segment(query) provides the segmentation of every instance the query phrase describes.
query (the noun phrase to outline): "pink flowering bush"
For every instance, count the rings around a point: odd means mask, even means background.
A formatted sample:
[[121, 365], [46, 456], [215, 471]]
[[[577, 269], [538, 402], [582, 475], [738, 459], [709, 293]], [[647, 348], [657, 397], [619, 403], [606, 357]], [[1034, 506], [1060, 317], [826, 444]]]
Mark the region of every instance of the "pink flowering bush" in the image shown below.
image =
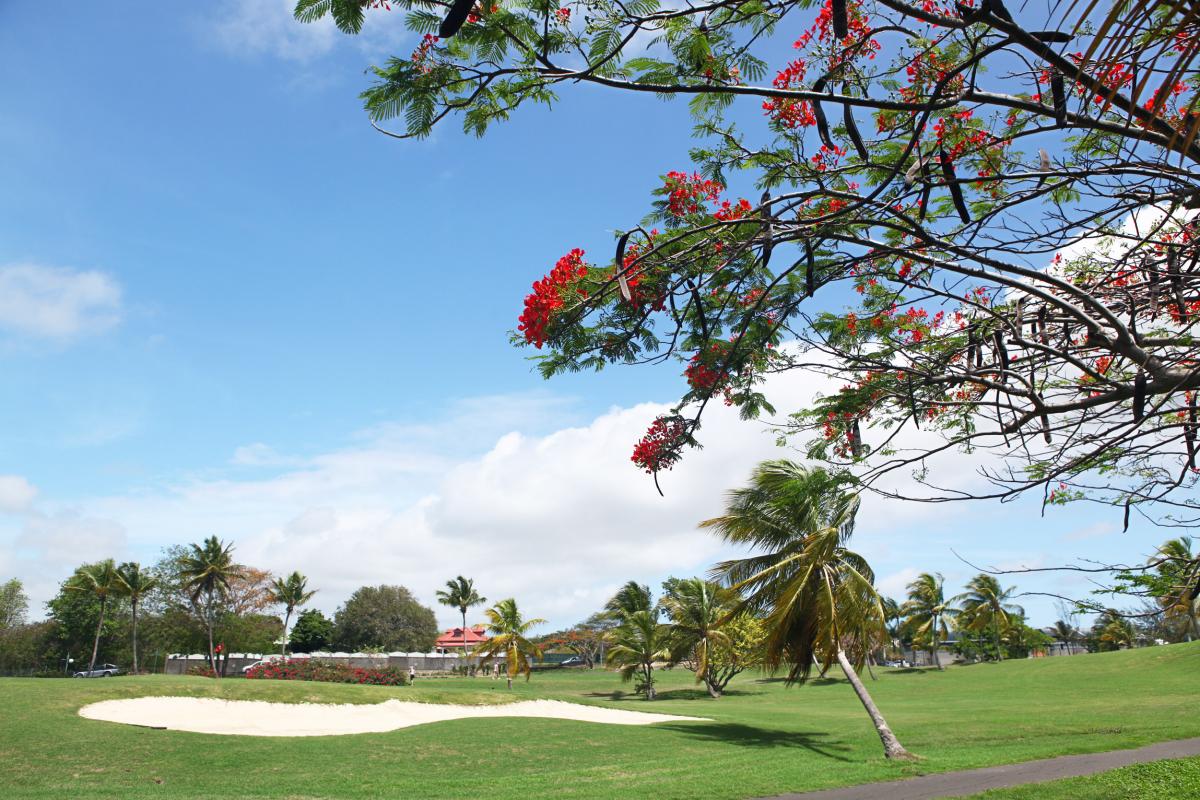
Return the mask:
[[362, 668], [314, 659], [289, 659], [258, 664], [247, 671], [245, 677], [250, 679], [303, 680], [325, 682], [391, 686], [404, 686], [407, 681], [405, 673], [399, 668], [384, 667], [380, 668]]

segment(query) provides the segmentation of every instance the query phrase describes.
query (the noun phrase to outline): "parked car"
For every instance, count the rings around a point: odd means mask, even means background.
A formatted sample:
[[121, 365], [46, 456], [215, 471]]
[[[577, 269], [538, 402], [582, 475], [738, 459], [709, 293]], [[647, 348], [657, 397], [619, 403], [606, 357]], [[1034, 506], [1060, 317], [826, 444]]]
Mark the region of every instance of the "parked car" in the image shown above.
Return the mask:
[[581, 656], [572, 656], [561, 662], [561, 667], [570, 667], [585, 666], [586, 662]]
[[85, 678], [108, 677], [115, 676], [120, 674], [120, 668], [115, 665], [106, 663], [98, 665], [90, 671], [80, 671], [73, 674], [74, 678]]

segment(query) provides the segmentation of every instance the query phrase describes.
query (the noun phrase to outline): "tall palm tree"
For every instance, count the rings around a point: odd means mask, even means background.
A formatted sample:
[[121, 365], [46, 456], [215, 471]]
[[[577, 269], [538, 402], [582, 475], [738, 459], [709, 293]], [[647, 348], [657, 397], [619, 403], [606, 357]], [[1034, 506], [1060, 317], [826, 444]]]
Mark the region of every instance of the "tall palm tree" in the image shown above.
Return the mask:
[[294, 610], [308, 603], [315, 594], [317, 590], [307, 590], [307, 577], [295, 571], [285, 578], [276, 578], [272, 581], [269, 592], [271, 602], [285, 606], [285, 616], [281, 649], [281, 656], [286, 655], [288, 628]]
[[604, 608], [606, 614], [611, 618], [619, 620], [631, 614], [641, 611], [651, 611], [654, 605], [649, 587], [631, 580], [622, 586], [606, 604]]
[[446, 590], [439, 590], [435, 593], [440, 604], [456, 608], [461, 612], [462, 623], [463, 655], [467, 656], [467, 633], [466, 612], [473, 606], [484, 604], [487, 600], [474, 589], [473, 579], [468, 579], [460, 575], [454, 579], [446, 582]]
[[1013, 616], [1024, 617], [1024, 611], [1020, 606], [1009, 602], [1015, 591], [1015, 587], [1003, 589], [996, 577], [981, 572], [966, 585], [966, 592], [952, 599], [962, 603], [960, 614], [964, 619], [966, 628], [979, 632], [991, 631], [998, 661], [1003, 660], [1003, 653], [1001, 643], [1001, 634], [1011, 625]]
[[1135, 645], [1137, 633], [1131, 621], [1123, 617], [1113, 615], [1099, 631], [1099, 640], [1103, 643], [1110, 645], [1112, 649], [1131, 648]]
[[[889, 645], [893, 651], [899, 650], [899, 642], [901, 634], [901, 625], [903, 617], [900, 609], [900, 605], [895, 599], [885, 596], [881, 596], [881, 607], [883, 611], [886, 632], [889, 640]], [[885, 658], [889, 655], [885, 651]]]
[[939, 573], [922, 573], [906, 587], [908, 596], [900, 611], [906, 618], [906, 625], [912, 633], [914, 640], [930, 641], [931, 645], [931, 657], [938, 670], [944, 670], [938, 655], [940, 643], [949, 637], [949, 623], [959, 612], [950, 606], [944, 595], [944, 577]]
[[1177, 618], [1182, 617], [1188, 620], [1190, 638], [1200, 638], [1200, 555], [1192, 551], [1193, 539], [1186, 536], [1166, 541], [1158, 549], [1153, 561], [1157, 561], [1156, 571], [1164, 583], [1162, 595], [1157, 599], [1167, 616]]
[[[858, 496], [843, 489], [842, 480], [820, 469], [804, 467], [788, 460], [765, 461], [756, 468], [747, 487], [729, 493], [725, 514], [700, 524], [714, 530], [728, 542], [762, 551], [757, 555], [718, 564], [713, 571], [735, 590], [746, 592], [742, 607], [766, 612], [766, 665], [775, 670], [788, 663], [788, 682], [804, 682], [816, 663], [823, 673], [837, 662], [875, 725], [887, 758], [911, 758], [892, 732], [857, 674], [865, 661], [866, 645], [884, 626], [882, 605], [873, 584], [873, 571], [861, 556], [847, 549], [859, 504]], [[854, 653], [857, 663], [852, 663], [846, 649]]]
[[653, 673], [653, 667], [656, 662], [668, 660], [671, 656], [669, 627], [660, 623], [656, 609], [641, 609], [627, 614], [621, 624], [610, 632], [610, 646], [608, 652], [608, 663], [619, 668], [622, 681], [628, 681], [636, 678], [635, 690], [643, 694], [646, 700], [654, 700], [656, 696]]
[[1071, 651], [1071, 647], [1079, 637], [1079, 633], [1070, 622], [1061, 619], [1056, 621], [1052, 627], [1052, 634], [1055, 639], [1063, 643], [1063, 647], [1069, 655]]
[[159, 578], [154, 574], [143, 569], [138, 562], [125, 562], [117, 569], [116, 576], [119, 592], [130, 599], [132, 615], [132, 652], [133, 672], [138, 673], [138, 611], [141, 600], [151, 591], [159, 586]]
[[717, 698], [721, 696], [710, 669], [710, 658], [715, 648], [729, 646], [730, 638], [722, 628], [733, 617], [737, 598], [733, 593], [717, 584], [696, 577], [673, 582], [660, 603], [671, 622], [669, 650], [672, 664], [689, 659], [695, 662], [696, 683], [703, 682], [712, 697]]
[[94, 670], [98, 654], [98, 646], [107, 610], [109, 599], [120, 592], [116, 565], [113, 559], [106, 559], [98, 563], [80, 568], [65, 586], [70, 590], [91, 593], [101, 602], [95, 634], [93, 650], [89, 664], [89, 672]]
[[[214, 646], [214, 629], [218, 600], [229, 593], [231, 581], [240, 573], [240, 569], [232, 560], [233, 545], [223, 543], [215, 535], [205, 539], [202, 545], [192, 544], [191, 549], [180, 561], [180, 577], [194, 607], [201, 611], [207, 627], [210, 663], [214, 676], [218, 675]], [[205, 602], [201, 609], [200, 602], [203, 597]]]
[[541, 661], [542, 653], [539, 647], [526, 638], [529, 631], [535, 626], [543, 624], [547, 621], [539, 618], [524, 620], [514, 598], [509, 598], [500, 601], [485, 612], [488, 622], [488, 631], [493, 636], [476, 648], [475, 654], [489, 660], [503, 654], [506, 661], [508, 688], [512, 687], [512, 680], [516, 675], [524, 673], [528, 682], [531, 672], [531, 657]]

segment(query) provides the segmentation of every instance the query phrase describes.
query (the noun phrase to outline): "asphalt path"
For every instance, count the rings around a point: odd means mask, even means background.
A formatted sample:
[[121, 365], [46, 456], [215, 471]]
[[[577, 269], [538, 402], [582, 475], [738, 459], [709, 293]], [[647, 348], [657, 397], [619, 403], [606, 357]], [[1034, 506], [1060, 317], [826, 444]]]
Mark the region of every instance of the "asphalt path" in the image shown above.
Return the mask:
[[1066, 756], [970, 770], [934, 774], [896, 781], [869, 784], [812, 792], [781, 795], [769, 800], [929, 800], [966, 796], [989, 790], [1044, 782], [1105, 772], [1134, 764], [1200, 755], [1200, 737], [1164, 742], [1136, 749]]

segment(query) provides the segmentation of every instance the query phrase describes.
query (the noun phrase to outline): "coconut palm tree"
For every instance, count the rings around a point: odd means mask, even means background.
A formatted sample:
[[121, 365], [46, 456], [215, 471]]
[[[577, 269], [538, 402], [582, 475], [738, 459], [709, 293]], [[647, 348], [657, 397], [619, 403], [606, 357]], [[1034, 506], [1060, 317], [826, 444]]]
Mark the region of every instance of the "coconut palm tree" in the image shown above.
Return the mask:
[[119, 593], [129, 598], [131, 604], [132, 620], [132, 652], [133, 672], [138, 673], [138, 612], [141, 601], [148, 593], [159, 586], [159, 578], [152, 573], [143, 569], [138, 562], [125, 562], [117, 569], [116, 576]]
[[295, 609], [299, 608], [308, 603], [315, 594], [317, 590], [307, 590], [307, 577], [296, 571], [285, 578], [274, 578], [269, 589], [270, 602], [286, 606], [281, 647], [281, 656], [286, 655], [286, 651], [290, 618]]
[[99, 615], [95, 633], [93, 650], [89, 664], [89, 672], [94, 670], [98, 654], [98, 646], [107, 610], [109, 599], [120, 592], [117, 569], [113, 559], [106, 559], [98, 563], [81, 567], [65, 586], [70, 590], [86, 592], [95, 596], [100, 602]]
[[456, 578], [446, 582], [446, 590], [438, 590], [436, 594], [439, 603], [456, 608], [461, 612], [462, 624], [463, 653], [465, 658], [467, 651], [467, 633], [466, 612], [473, 606], [485, 604], [486, 600], [474, 589], [473, 579], [468, 579], [460, 575]]
[[649, 611], [653, 609], [654, 605], [649, 587], [631, 580], [622, 586], [606, 604], [604, 608], [605, 613], [613, 619], [620, 620], [627, 616], [640, 611]]
[[512, 687], [512, 680], [516, 675], [524, 673], [528, 682], [531, 674], [531, 658], [542, 660], [542, 651], [525, 636], [534, 627], [547, 621], [539, 618], [524, 620], [514, 598], [509, 598], [500, 601], [485, 612], [491, 637], [475, 649], [474, 654], [487, 660], [503, 655], [506, 661], [508, 689]]
[[1071, 647], [1079, 638], [1079, 633], [1070, 622], [1060, 619], [1055, 622], [1051, 629], [1053, 637], [1057, 640], [1063, 643], [1064, 648], [1068, 654], [1071, 652]]
[[906, 617], [906, 626], [911, 632], [915, 640], [930, 641], [932, 659], [938, 670], [944, 670], [938, 655], [940, 643], [949, 637], [949, 624], [958, 613], [944, 597], [944, 577], [939, 573], [922, 573], [906, 587], [908, 598], [899, 611]]
[[[859, 504], [858, 496], [844, 489], [842, 480], [820, 469], [804, 467], [788, 460], [763, 461], [755, 470], [747, 487], [729, 493], [724, 515], [701, 523], [702, 527], [713, 529], [729, 543], [755, 548], [759, 554], [718, 564], [713, 571], [735, 590], [746, 593], [742, 607], [765, 613], [767, 667], [777, 670], [784, 664], [789, 665], [788, 682], [804, 682], [816, 663], [824, 674], [836, 661], [871, 718], [880, 737], [887, 759], [910, 757], [891, 730], [857, 674], [865, 661], [866, 643], [884, 628], [883, 609], [875, 588], [873, 571], [861, 556], [847, 549]], [[856, 664], [847, 655], [848, 649], [856, 656]]]
[[1024, 618], [1023, 607], [1009, 602], [1015, 591], [1015, 586], [1004, 590], [996, 578], [983, 572], [973, 578], [966, 586], [966, 591], [951, 600], [962, 603], [960, 611], [963, 627], [978, 632], [992, 631], [997, 661], [1003, 660], [1003, 651], [1001, 643], [1001, 635], [1012, 623], [1014, 617]]
[[1099, 632], [1099, 641], [1108, 645], [1113, 649], [1132, 648], [1136, 644], [1137, 633], [1131, 621], [1115, 614], [1109, 617]]
[[646, 700], [654, 700], [656, 696], [653, 674], [653, 663], [670, 660], [670, 631], [668, 626], [659, 623], [657, 609], [644, 609], [634, 611], [626, 615], [622, 624], [610, 632], [610, 646], [608, 652], [608, 663], [619, 668], [622, 681], [636, 680], [634, 689], [643, 694]]
[[696, 683], [703, 682], [711, 697], [718, 698], [721, 694], [710, 669], [710, 658], [715, 648], [730, 646], [730, 638], [723, 628], [733, 617], [737, 599], [733, 593], [718, 584], [698, 578], [671, 581], [660, 604], [671, 622], [669, 649], [672, 664], [689, 659], [695, 663]]
[[1188, 620], [1189, 638], [1200, 638], [1200, 555], [1192, 551], [1193, 539], [1186, 536], [1166, 541], [1158, 549], [1153, 561], [1157, 561], [1156, 570], [1162, 582], [1162, 593], [1157, 599], [1168, 617]]
[[[240, 572], [240, 568], [232, 560], [233, 545], [223, 543], [215, 535], [205, 539], [202, 545], [192, 544], [190, 549], [180, 561], [180, 579], [194, 607], [200, 611], [205, 621], [208, 635], [210, 663], [214, 676], [218, 675], [214, 644], [214, 629], [218, 600], [228, 594], [231, 582]], [[204, 605], [199, 604], [203, 597]]]

